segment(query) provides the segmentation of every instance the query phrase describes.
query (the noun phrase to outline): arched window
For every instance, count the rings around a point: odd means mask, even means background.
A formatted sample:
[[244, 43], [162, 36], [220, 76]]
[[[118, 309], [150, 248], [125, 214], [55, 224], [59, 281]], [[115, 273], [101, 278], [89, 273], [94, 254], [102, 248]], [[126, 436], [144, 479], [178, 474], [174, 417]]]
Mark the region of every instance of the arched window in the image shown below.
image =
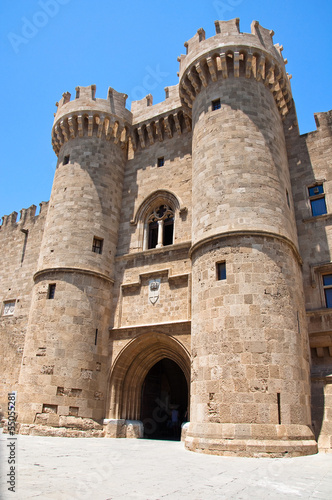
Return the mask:
[[161, 247], [173, 244], [174, 222], [174, 212], [170, 206], [165, 204], [161, 204], [156, 206], [152, 211], [147, 218], [145, 226], [144, 243], [144, 249], [161, 248]]
[[137, 225], [138, 248], [144, 251], [150, 249], [173, 245], [178, 239], [177, 231], [178, 225], [178, 216], [188, 210], [183, 205], [180, 198], [170, 191], [164, 189], [160, 189], [149, 194], [141, 203], [137, 209], [131, 222], [132, 225]]

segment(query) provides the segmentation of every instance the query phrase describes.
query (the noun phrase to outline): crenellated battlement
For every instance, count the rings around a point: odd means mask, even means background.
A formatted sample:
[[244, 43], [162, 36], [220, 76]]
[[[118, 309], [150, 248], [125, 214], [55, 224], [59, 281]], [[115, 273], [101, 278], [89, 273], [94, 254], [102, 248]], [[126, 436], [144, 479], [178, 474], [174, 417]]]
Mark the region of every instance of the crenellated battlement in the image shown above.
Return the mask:
[[71, 94], [66, 91], [58, 103], [52, 133], [52, 143], [54, 151], [58, 155], [62, 146], [69, 140], [78, 137], [101, 137], [119, 144], [124, 148], [130, 143], [134, 151], [138, 148], [144, 148], [154, 143], [191, 130], [191, 111], [195, 98], [208, 83], [233, 77], [253, 78], [263, 83], [272, 92], [281, 116], [286, 115], [291, 104], [292, 97], [289, 80], [282, 55], [283, 47], [273, 43], [274, 32], [264, 28], [255, 20], [251, 25], [251, 33], [240, 33], [239, 18], [228, 21], [215, 21], [216, 35], [207, 39], [203, 28], [200, 28], [194, 36], [184, 44], [187, 53], [178, 58], [180, 65], [180, 84], [164, 88], [166, 95], [163, 102], [153, 105], [153, 96], [149, 94], [140, 100], [132, 102], [131, 111], [125, 108], [127, 95], [119, 92], [110, 87], [108, 91], [107, 99], [96, 98], [96, 85], [77, 86], [75, 99], [71, 100]]
[[71, 95], [69, 92], [65, 92], [59, 102], [56, 103], [57, 109], [54, 122], [58, 121], [61, 117], [71, 112], [76, 111], [92, 110], [97, 111], [111, 113], [116, 115], [130, 122], [131, 120], [131, 113], [126, 107], [127, 94], [117, 92], [114, 88], [109, 87], [107, 97], [106, 99], [96, 98], [96, 85], [92, 85], [85, 87], [81, 86], [77, 86], [75, 99], [71, 100]]
[[0, 226], [0, 230], [5, 230], [10, 228], [18, 227], [20, 230], [23, 225], [36, 220], [40, 215], [45, 216], [47, 211], [49, 202], [42, 202], [38, 205], [40, 206], [40, 211], [38, 215], [36, 215], [36, 205], [32, 205], [28, 208], [24, 208], [20, 210], [20, 216], [17, 221], [18, 212], [14, 211], [11, 214], [2, 216], [2, 223]]
[[327, 130], [331, 135], [332, 133], [332, 110], [328, 110], [330, 111], [324, 112], [314, 113], [315, 122], [316, 124], [317, 130]]
[[179, 95], [179, 85], [165, 87], [165, 100], [157, 104], [153, 104], [153, 97], [150, 93], [142, 99], [136, 101], [132, 101], [131, 106], [131, 111], [133, 115], [133, 125], [141, 122], [147, 120], [154, 118], [161, 114], [166, 113], [182, 106]]
[[180, 80], [179, 91], [182, 102], [187, 112], [190, 113], [197, 94], [212, 81], [223, 80], [232, 77], [237, 78], [241, 76], [248, 78], [253, 78], [263, 83], [272, 92], [281, 116], [287, 114], [292, 97], [289, 78], [285, 70], [286, 61], [282, 56], [283, 46], [273, 44], [273, 38], [274, 32], [261, 27], [257, 21], [253, 21], [251, 28], [251, 33], [241, 33], [239, 27], [239, 18], [228, 21], [215, 21], [216, 33], [213, 37], [206, 39], [204, 29], [199, 29], [195, 36], [184, 44], [188, 53], [177, 58], [180, 64], [179, 76]]
[[157, 104], [153, 105], [153, 98], [151, 94], [138, 101], [133, 101], [131, 109], [133, 116], [133, 121], [131, 137], [131, 141], [134, 152], [138, 148], [144, 149], [158, 141], [162, 142], [166, 138], [171, 138], [175, 135], [180, 135], [185, 132], [191, 131], [191, 119], [187, 114], [183, 112], [183, 107], [179, 95], [178, 85], [165, 87], [165, 100]]
[[86, 136], [90, 137], [94, 136], [101, 137], [103, 134], [107, 140], [111, 140], [124, 146], [127, 144], [129, 136], [129, 127], [132, 122], [132, 113], [125, 107], [126, 103], [127, 95], [119, 92], [110, 87], [108, 91], [107, 99], [100, 99], [95, 97], [96, 91], [96, 85], [91, 85], [86, 87], [76, 87], [76, 96], [73, 101], [69, 92], [64, 93], [62, 99], [56, 104], [58, 109], [55, 115], [54, 123], [52, 131], [52, 143], [55, 153], [58, 154], [63, 144], [73, 138]]
[[215, 22], [215, 28], [216, 34], [206, 40], [205, 32], [203, 28], [198, 29], [197, 33], [190, 39], [184, 43], [186, 50], [186, 54], [179, 56], [180, 68], [180, 78], [184, 63], [188, 67], [188, 62], [192, 60], [200, 53], [210, 48], [214, 48], [232, 45], [245, 45], [259, 49], [263, 49], [268, 52], [274, 57], [279, 57], [281, 62], [283, 61], [281, 53], [282, 49], [279, 44], [275, 45], [273, 42], [274, 31], [262, 27], [258, 21], [253, 21], [251, 25], [251, 33], [244, 33], [240, 31], [240, 22], [239, 17], [228, 21], [219, 20]]

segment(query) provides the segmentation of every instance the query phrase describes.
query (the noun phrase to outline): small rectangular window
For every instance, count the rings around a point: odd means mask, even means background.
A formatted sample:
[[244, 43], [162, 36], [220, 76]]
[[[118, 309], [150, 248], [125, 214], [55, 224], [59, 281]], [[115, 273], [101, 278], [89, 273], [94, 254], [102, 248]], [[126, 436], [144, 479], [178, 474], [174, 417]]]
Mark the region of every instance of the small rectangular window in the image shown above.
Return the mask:
[[226, 278], [226, 263], [224, 262], [220, 262], [218, 263], [217, 264], [217, 280], [225, 280]]
[[328, 274], [330, 275], [324, 275], [323, 278], [323, 283], [325, 299], [326, 307], [328, 308], [332, 308], [332, 274]]
[[49, 284], [48, 291], [48, 299], [54, 299], [55, 295], [56, 284]]
[[94, 236], [93, 242], [92, 251], [96, 253], [101, 254], [102, 253], [103, 243], [103, 239], [102, 239], [95, 237]]
[[70, 155], [66, 155], [65, 157], [64, 155], [63, 165], [64, 165], [68, 164], [70, 159]]
[[217, 110], [221, 108], [221, 103], [220, 99], [217, 99], [212, 101], [212, 111], [213, 111]]
[[4, 305], [3, 314], [5, 316], [9, 316], [14, 314], [15, 306], [16, 301], [6, 301], [5, 303], [4, 301]]
[[160, 167], [164, 166], [164, 157], [159, 157], [161, 158], [158, 158], [157, 162], [157, 166]]
[[312, 216], [316, 216], [323, 215], [327, 213], [327, 209], [326, 204], [324, 191], [323, 184], [319, 184], [308, 188], [310, 204], [311, 206]]

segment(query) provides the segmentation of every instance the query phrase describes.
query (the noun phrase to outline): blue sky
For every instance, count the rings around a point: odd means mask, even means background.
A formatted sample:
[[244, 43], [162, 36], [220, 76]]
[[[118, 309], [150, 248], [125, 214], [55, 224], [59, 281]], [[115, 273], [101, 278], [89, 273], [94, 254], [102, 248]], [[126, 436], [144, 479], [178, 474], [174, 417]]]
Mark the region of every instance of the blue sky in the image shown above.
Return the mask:
[[[96, 97], [106, 98], [108, 86], [129, 95], [127, 105], [130, 110], [130, 101], [152, 92], [155, 103], [164, 100], [164, 86], [177, 84], [178, 56], [185, 51], [183, 45], [201, 26], [205, 29], [207, 37], [214, 35], [214, 22], [217, 18], [226, 20], [239, 17], [241, 31], [249, 33], [252, 20], [258, 20], [263, 27], [275, 30], [274, 42], [284, 45], [284, 57], [288, 59], [287, 72], [293, 75], [291, 83], [302, 134], [315, 129], [313, 113], [332, 109], [331, 84], [332, 1], [328, 0], [307, 1], [303, 0], [222, 0], [218, 1], [178, 0], [128, 1], [94, 0], [1, 0], [0, 46], [3, 72], [0, 82], [2, 115], [0, 133], [1, 149], [0, 216], [49, 200], [56, 162], [56, 157], [51, 146], [51, 131], [56, 102], [66, 90], [75, 95], [75, 86], [97, 84]], [[154, 78], [145, 78], [154, 73]]]

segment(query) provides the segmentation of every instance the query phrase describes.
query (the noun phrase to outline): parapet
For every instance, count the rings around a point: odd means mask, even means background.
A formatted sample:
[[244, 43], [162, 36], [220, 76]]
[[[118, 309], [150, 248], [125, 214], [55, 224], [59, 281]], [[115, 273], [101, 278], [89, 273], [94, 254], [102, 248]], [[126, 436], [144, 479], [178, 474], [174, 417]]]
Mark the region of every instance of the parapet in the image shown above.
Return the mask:
[[139, 123], [143, 121], [152, 119], [153, 117], [157, 117], [163, 113], [167, 113], [173, 110], [182, 106], [181, 101], [179, 95], [179, 85], [165, 87], [165, 100], [157, 104], [153, 105], [153, 96], [150, 94], [140, 100], [136, 101], [132, 101], [131, 107], [131, 111], [133, 115], [133, 124]]
[[180, 80], [179, 89], [180, 97], [186, 112], [190, 114], [196, 96], [202, 88], [207, 86], [209, 81], [213, 81], [242, 76], [260, 81], [270, 89], [274, 96], [278, 108], [282, 117], [288, 113], [292, 98], [289, 79], [284, 66], [288, 61], [283, 59], [282, 54], [283, 47], [278, 44], [274, 46], [273, 39], [274, 32], [264, 28], [255, 20], [251, 25], [251, 33], [240, 33], [239, 18], [228, 21], [215, 21], [216, 34], [206, 40], [204, 31], [201, 27], [193, 38], [184, 44], [187, 50], [187, 54], [179, 56], [180, 69], [179, 74]]
[[148, 145], [191, 130], [191, 112], [193, 103], [197, 94], [212, 81], [242, 76], [260, 81], [271, 90], [282, 118], [288, 113], [292, 100], [289, 78], [285, 70], [285, 61], [282, 56], [283, 47], [273, 43], [273, 31], [263, 28], [256, 20], [251, 23], [251, 33], [241, 33], [239, 18], [228, 21], [215, 21], [216, 34], [207, 39], [204, 29], [200, 28], [194, 36], [184, 44], [187, 52], [177, 59], [180, 63], [179, 84], [165, 88], [166, 97], [164, 101], [154, 105], [153, 96], [149, 94], [140, 100], [132, 102], [131, 111], [125, 108], [127, 96], [109, 87], [107, 99], [96, 98], [96, 85], [76, 87], [76, 98], [71, 101], [71, 94], [67, 91], [58, 103], [52, 133], [52, 143], [55, 153], [59, 154], [61, 148], [68, 140], [80, 137], [102, 137], [126, 147], [130, 141], [134, 151], [139, 147], [144, 148]]
[[332, 110], [324, 112], [320, 112], [314, 113], [314, 118], [316, 126], [315, 130], [311, 131], [301, 134], [301, 137], [305, 138], [305, 140], [310, 141], [314, 141], [321, 140], [325, 138], [331, 139], [332, 133]]
[[249, 46], [253, 49], [263, 50], [268, 53], [273, 57], [278, 59], [279, 63], [284, 63], [281, 53], [282, 47], [273, 44], [273, 39], [274, 31], [261, 27], [258, 21], [253, 21], [251, 25], [251, 33], [244, 33], [240, 32], [239, 17], [228, 21], [215, 21], [216, 35], [207, 39], [205, 37], [205, 32], [202, 27], [197, 31], [196, 35], [183, 44], [186, 48], [186, 54], [179, 57], [180, 67], [180, 77], [185, 69], [197, 56], [203, 52], [207, 52], [212, 49], [216, 49], [231, 46]]
[[40, 212], [36, 217], [36, 205], [32, 205], [28, 208], [24, 208], [20, 210], [20, 217], [18, 221], [17, 219], [18, 213], [15, 211], [8, 215], [4, 215], [2, 218], [2, 223], [0, 226], [0, 231], [8, 228], [20, 227], [31, 222], [35, 221], [40, 215], [45, 216], [47, 211], [49, 202], [40, 202]]
[[96, 90], [96, 85], [91, 85], [86, 87], [80, 86], [76, 87], [76, 95], [74, 100], [71, 100], [71, 94], [68, 92], [64, 93], [62, 97], [58, 103], [56, 103], [57, 108], [54, 123], [61, 119], [64, 116], [71, 113], [81, 111], [81, 112], [98, 111], [101, 113], [107, 113], [115, 115], [130, 123], [131, 121], [131, 113], [126, 107], [127, 94], [117, 92], [114, 88], [109, 87], [107, 97], [107, 99], [95, 98]]
[[63, 144], [74, 137], [95, 136], [100, 137], [104, 134], [105, 138], [126, 146], [129, 135], [128, 129], [132, 122], [132, 113], [125, 107], [126, 103], [127, 95], [119, 92], [110, 87], [108, 91], [107, 99], [100, 99], [95, 97], [96, 91], [96, 85], [91, 85], [87, 87], [76, 87], [76, 98], [71, 102], [71, 94], [68, 92], [64, 93], [62, 98], [57, 105], [58, 108], [55, 117], [52, 133], [52, 143], [55, 153], [58, 154]]
[[317, 129], [329, 129], [329, 130], [332, 135], [332, 110], [328, 110], [330, 111], [324, 112], [314, 113], [314, 116]]
[[143, 149], [153, 144], [157, 141], [162, 141], [167, 138], [171, 138], [177, 135], [180, 136], [184, 133], [191, 131], [191, 119], [184, 113], [179, 94], [179, 85], [165, 87], [165, 100], [157, 104], [153, 105], [153, 99], [151, 94], [140, 100], [132, 102], [133, 123], [131, 137], [132, 150], [136, 151], [138, 148]]

